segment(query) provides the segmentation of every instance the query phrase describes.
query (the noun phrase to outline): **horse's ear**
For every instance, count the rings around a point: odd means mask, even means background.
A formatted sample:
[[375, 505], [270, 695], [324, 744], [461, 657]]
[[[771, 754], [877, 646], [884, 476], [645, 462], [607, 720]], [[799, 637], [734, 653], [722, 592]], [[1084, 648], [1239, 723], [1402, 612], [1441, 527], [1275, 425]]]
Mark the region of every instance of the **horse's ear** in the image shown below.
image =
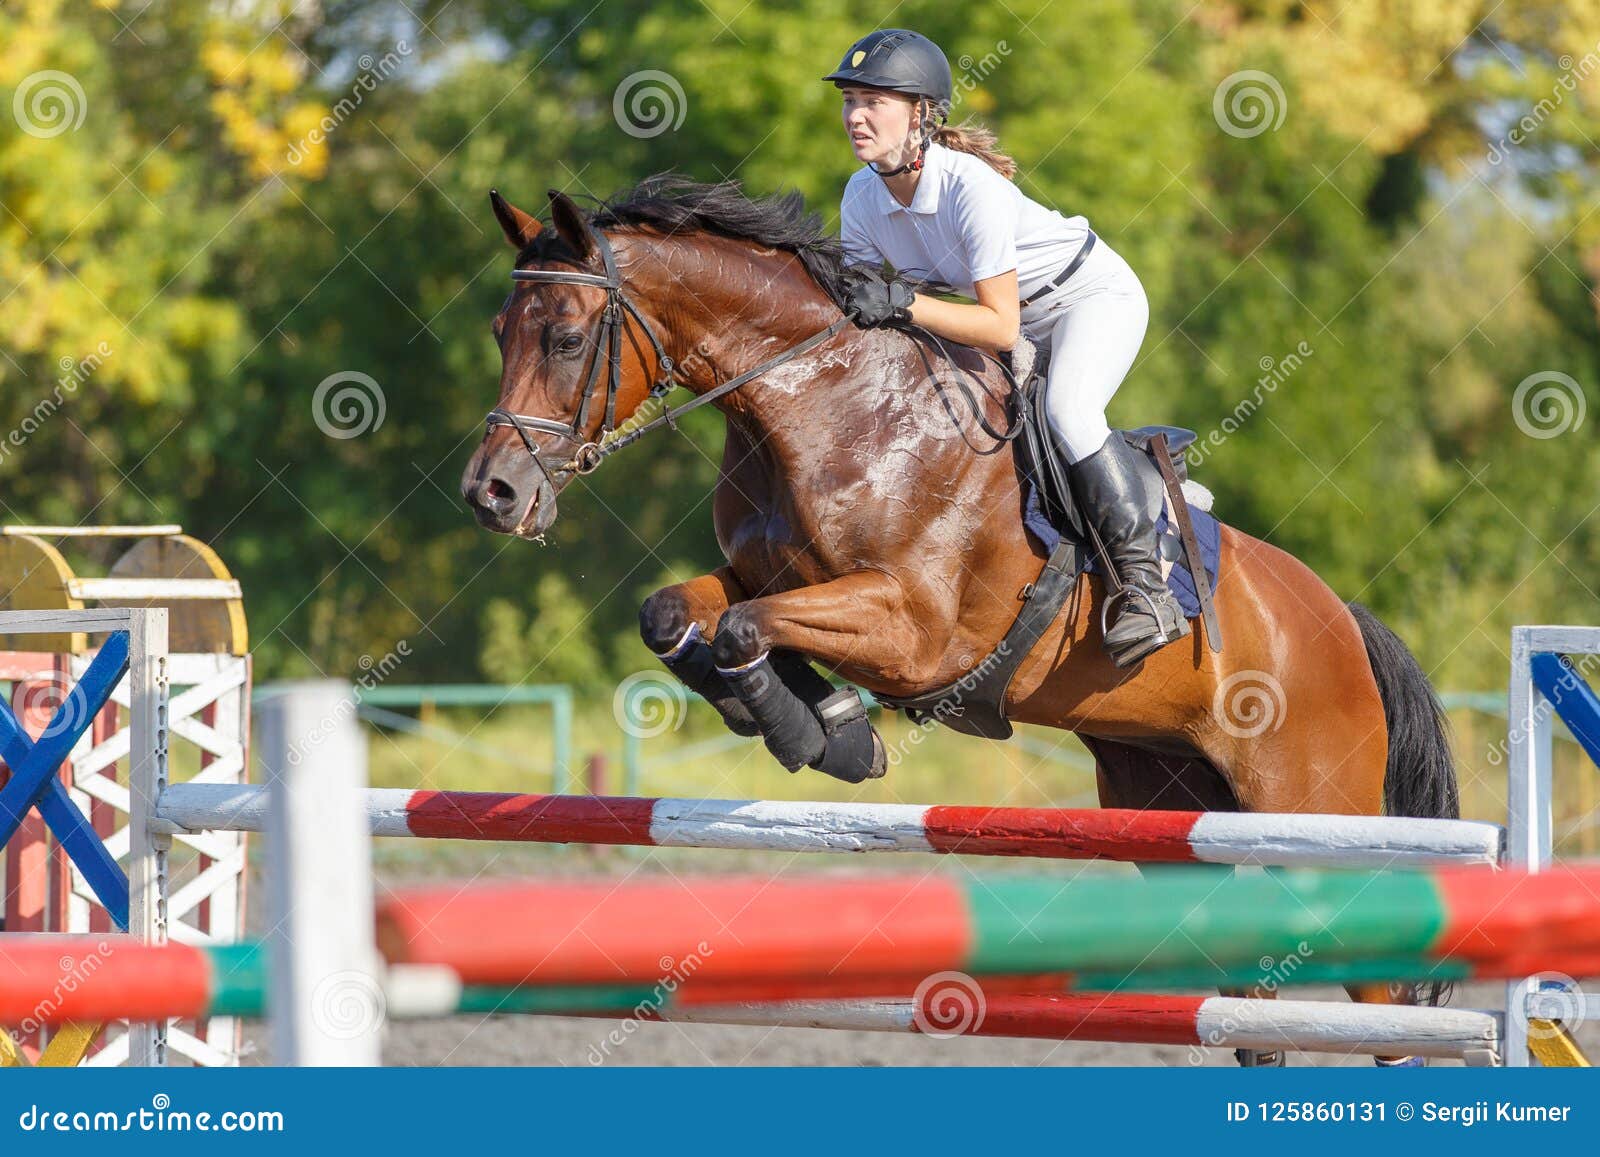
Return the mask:
[[520, 251], [533, 242], [543, 228], [539, 220], [519, 209], [504, 199], [497, 190], [491, 189], [489, 194], [492, 208], [511, 247]]
[[580, 260], [587, 261], [594, 255], [596, 248], [591, 231], [584, 215], [577, 205], [563, 192], [551, 189], [548, 194], [551, 207], [553, 224], [562, 240], [577, 254]]

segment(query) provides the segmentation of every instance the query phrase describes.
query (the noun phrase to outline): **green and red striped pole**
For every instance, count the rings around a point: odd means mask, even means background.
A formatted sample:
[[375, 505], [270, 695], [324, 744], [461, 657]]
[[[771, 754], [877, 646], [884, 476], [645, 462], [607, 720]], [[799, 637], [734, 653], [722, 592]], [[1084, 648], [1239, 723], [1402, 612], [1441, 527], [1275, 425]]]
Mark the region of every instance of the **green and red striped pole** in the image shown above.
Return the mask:
[[636, 883], [582, 882], [429, 887], [397, 891], [379, 906], [379, 942], [390, 961], [446, 965], [469, 984], [652, 984], [668, 971], [688, 969], [697, 984], [770, 978], [919, 975], [954, 969], [970, 973], [1094, 972], [1118, 975], [1248, 967], [1271, 961], [1453, 963], [1474, 974], [1516, 976], [1555, 968], [1580, 976], [1600, 958], [1600, 868], [1565, 868], [1535, 875], [1455, 868], [1426, 873], [1346, 873], [1293, 870], [1242, 878], [1203, 869], [1177, 869], [1149, 880], [842, 877], [808, 881], [707, 878]]
[[266, 981], [265, 952], [254, 943], [205, 947], [177, 944], [150, 946], [127, 937], [12, 934], [0, 934], [0, 1025], [56, 1024], [124, 1019], [143, 1022], [231, 1015], [250, 1016], [261, 1015]]

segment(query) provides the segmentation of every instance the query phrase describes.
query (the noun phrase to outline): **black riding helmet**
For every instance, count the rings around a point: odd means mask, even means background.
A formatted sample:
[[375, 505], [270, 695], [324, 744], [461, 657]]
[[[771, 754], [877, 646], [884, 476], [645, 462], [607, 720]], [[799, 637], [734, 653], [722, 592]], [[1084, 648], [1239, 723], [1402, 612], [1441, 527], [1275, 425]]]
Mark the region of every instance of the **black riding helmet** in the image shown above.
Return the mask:
[[835, 71], [822, 78], [838, 87], [857, 85], [888, 90], [917, 97], [921, 144], [914, 160], [891, 171], [874, 170], [883, 178], [921, 169], [931, 136], [930, 124], [935, 116], [941, 124], [948, 112], [953, 94], [953, 79], [948, 61], [941, 49], [928, 38], [916, 32], [902, 29], [883, 29], [872, 33], [853, 44]]

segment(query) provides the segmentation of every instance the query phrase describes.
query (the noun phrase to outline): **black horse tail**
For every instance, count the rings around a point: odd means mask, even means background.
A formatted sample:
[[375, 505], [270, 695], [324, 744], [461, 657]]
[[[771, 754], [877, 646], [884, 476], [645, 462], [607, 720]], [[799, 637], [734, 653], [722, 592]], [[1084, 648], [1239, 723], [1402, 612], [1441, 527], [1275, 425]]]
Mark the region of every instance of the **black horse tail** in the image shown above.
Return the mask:
[[1388, 745], [1383, 804], [1387, 815], [1421, 818], [1459, 818], [1459, 791], [1445, 712], [1426, 675], [1405, 644], [1366, 607], [1353, 601], [1348, 607], [1358, 624], [1383, 704], [1388, 733]]
[[[1389, 736], [1384, 789], [1384, 810], [1390, 816], [1459, 819], [1459, 789], [1449, 741], [1448, 720], [1427, 676], [1405, 644], [1366, 607], [1353, 601], [1348, 606], [1360, 629], [1382, 701]], [[1452, 985], [1431, 980], [1415, 987], [1412, 998], [1421, 1004], [1438, 1005], [1447, 1001]]]

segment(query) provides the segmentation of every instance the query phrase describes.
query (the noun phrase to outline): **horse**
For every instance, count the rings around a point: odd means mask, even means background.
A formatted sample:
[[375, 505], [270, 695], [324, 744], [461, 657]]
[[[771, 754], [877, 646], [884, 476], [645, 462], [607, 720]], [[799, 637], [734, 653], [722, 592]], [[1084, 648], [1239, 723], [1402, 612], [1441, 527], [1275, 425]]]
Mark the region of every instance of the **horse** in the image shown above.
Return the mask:
[[[516, 256], [513, 287], [492, 324], [503, 362], [498, 403], [462, 477], [462, 494], [484, 529], [534, 539], [551, 527], [563, 488], [663, 421], [614, 435], [654, 397], [677, 385], [722, 411], [727, 432], [711, 520], [726, 565], [651, 594], [640, 611], [644, 642], [744, 734], [760, 731], [791, 771], [799, 758], [767, 732], [817, 724], [819, 667], [892, 702], [954, 683], [992, 652], [1018, 614], [1019, 594], [1040, 576], [1046, 553], [1022, 524], [1023, 462], [1004, 428], [1015, 415], [1008, 378], [995, 357], [900, 328], [858, 329], [842, 312], [842, 250], [796, 192], [749, 198], [735, 182], [701, 185], [669, 174], [649, 178], [586, 213], [565, 193], [549, 191], [550, 225], [491, 192], [492, 210]], [[1008, 719], [1076, 732], [1094, 757], [1102, 807], [1456, 817], [1459, 793], [1442, 710], [1425, 674], [1402, 641], [1363, 606], [1343, 601], [1300, 559], [1223, 522], [1215, 605], [1227, 642], [1218, 653], [1195, 632], [1121, 671], [1100, 646], [1101, 579], [1079, 574], [1064, 607], [1016, 669], [1003, 699]], [[1417, 1000], [1416, 990], [1365, 984], [1349, 988], [1357, 1001]], [[862, 774], [881, 774], [881, 742], [863, 757]], [[752, 692], [737, 679], [755, 668], [775, 673]]]

